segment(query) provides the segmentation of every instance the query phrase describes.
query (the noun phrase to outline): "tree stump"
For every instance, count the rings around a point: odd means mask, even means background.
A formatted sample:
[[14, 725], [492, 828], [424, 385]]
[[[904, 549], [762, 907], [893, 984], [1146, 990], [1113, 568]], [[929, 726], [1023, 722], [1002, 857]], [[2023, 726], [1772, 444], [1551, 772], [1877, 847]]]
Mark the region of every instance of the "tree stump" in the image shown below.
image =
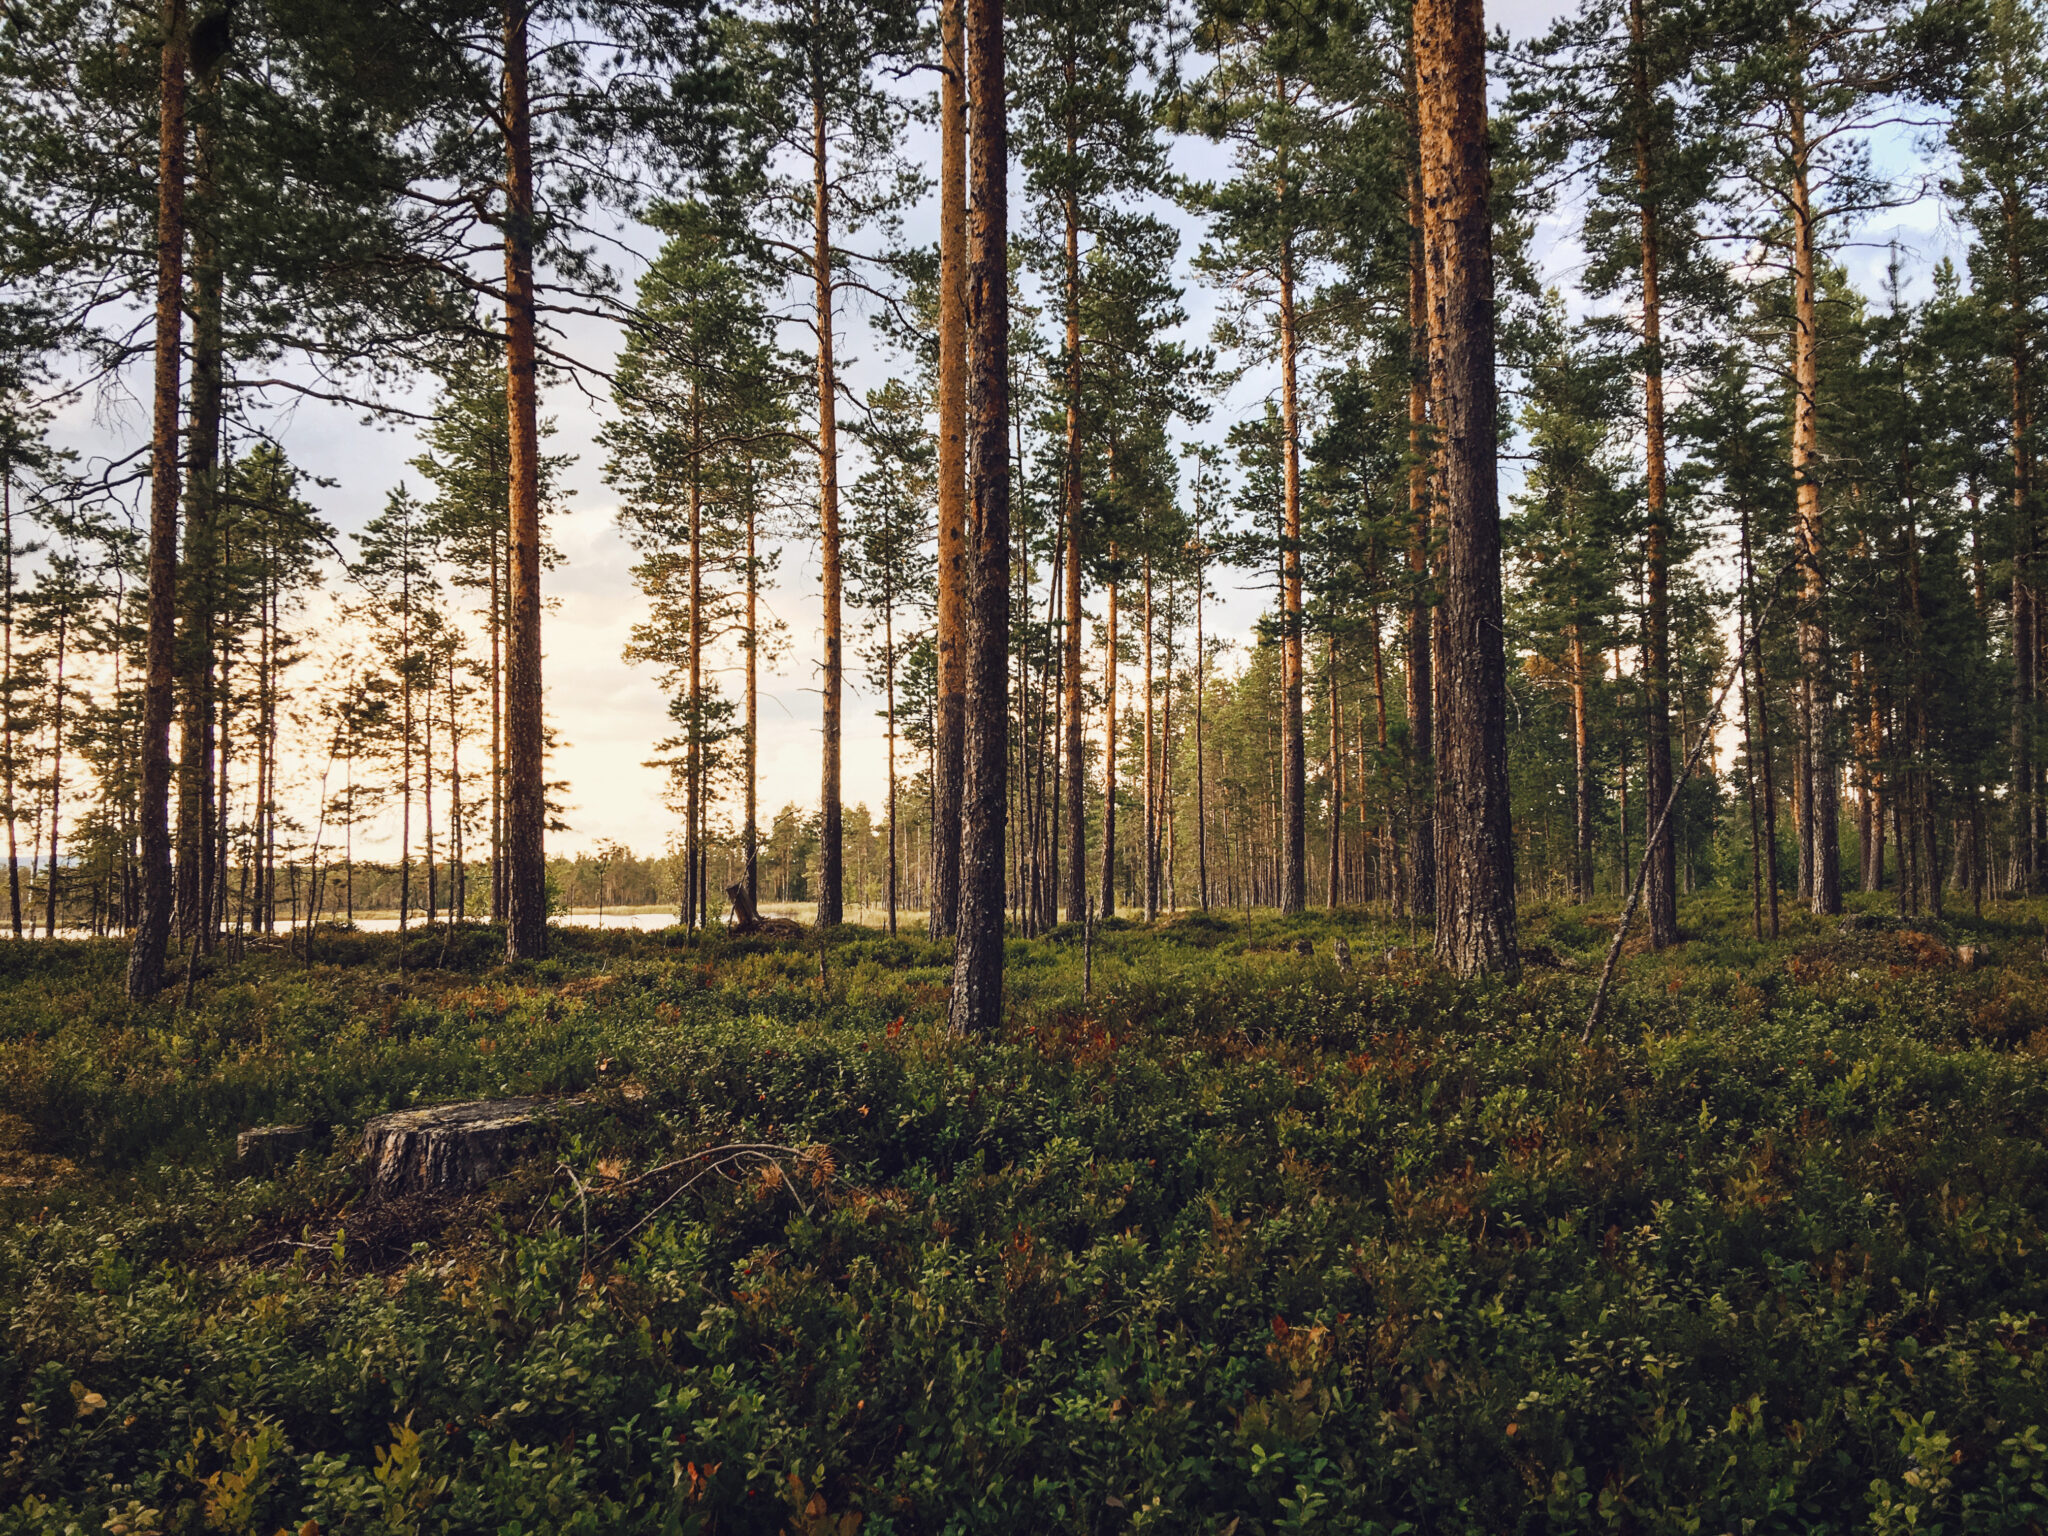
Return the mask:
[[243, 1130], [237, 1136], [237, 1157], [244, 1168], [256, 1172], [266, 1172], [292, 1163], [301, 1151], [309, 1150], [315, 1143], [324, 1128], [303, 1124], [283, 1124]]
[[1311, 957], [1314, 951], [1313, 940], [1302, 938], [1295, 941], [1293, 947], [1296, 953], [1303, 957]]
[[552, 1102], [537, 1096], [494, 1100], [459, 1102], [394, 1112], [374, 1118], [365, 1126], [363, 1150], [370, 1167], [370, 1187], [373, 1197], [390, 1198], [414, 1193], [455, 1194], [478, 1188], [503, 1171], [514, 1159], [521, 1145], [548, 1116]]
[[1352, 969], [1352, 954], [1346, 937], [1338, 936], [1333, 940], [1333, 951], [1340, 970], [1348, 971]]
[[724, 888], [734, 915], [732, 932], [742, 935], [756, 935], [780, 938], [800, 938], [803, 931], [801, 925], [784, 918], [762, 917], [742, 882], [736, 882]]

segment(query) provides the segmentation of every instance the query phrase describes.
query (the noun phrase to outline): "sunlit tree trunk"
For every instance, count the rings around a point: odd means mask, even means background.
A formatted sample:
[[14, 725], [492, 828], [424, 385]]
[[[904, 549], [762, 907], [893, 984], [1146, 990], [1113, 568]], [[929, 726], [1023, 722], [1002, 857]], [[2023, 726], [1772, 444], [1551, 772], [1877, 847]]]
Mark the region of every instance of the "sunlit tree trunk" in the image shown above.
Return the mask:
[[939, 173], [940, 251], [938, 359], [938, 583], [937, 606], [938, 692], [932, 766], [933, 824], [928, 929], [934, 939], [951, 936], [956, 930], [959, 873], [965, 669], [966, 521], [966, 102], [961, 0], [941, 0], [940, 166]]
[[1506, 756], [1505, 685], [1497, 467], [1493, 276], [1485, 87], [1485, 36], [1480, 0], [1419, 0], [1415, 12], [1422, 188], [1443, 475], [1441, 490], [1444, 583], [1437, 677], [1436, 808], [1438, 853], [1437, 954], [1461, 976], [1515, 971], [1519, 968]]
[[1010, 608], [1007, 142], [1002, 0], [967, 0], [970, 99], [975, 103], [971, 138], [972, 188], [968, 286], [971, 335], [968, 400], [973, 596], [970, 602], [960, 905], [949, 1023], [955, 1033], [988, 1033], [1002, 1023], [1004, 893], [1002, 884], [1008, 756], [1007, 656]]
[[510, 576], [506, 700], [505, 851], [508, 959], [540, 959], [548, 947], [545, 875], [545, 748], [541, 637], [539, 459], [537, 404], [536, 302], [533, 260], [534, 213], [527, 10], [516, 0], [505, 12], [504, 118], [507, 160], [505, 224]]
[[817, 376], [819, 419], [819, 506], [822, 627], [821, 689], [822, 721], [818, 883], [816, 922], [823, 929], [843, 920], [842, 710], [843, 706], [842, 596], [836, 408], [837, 379], [834, 358], [834, 281], [830, 240], [831, 215], [827, 133], [822, 76], [813, 83], [814, 244], [813, 261], [818, 345]]

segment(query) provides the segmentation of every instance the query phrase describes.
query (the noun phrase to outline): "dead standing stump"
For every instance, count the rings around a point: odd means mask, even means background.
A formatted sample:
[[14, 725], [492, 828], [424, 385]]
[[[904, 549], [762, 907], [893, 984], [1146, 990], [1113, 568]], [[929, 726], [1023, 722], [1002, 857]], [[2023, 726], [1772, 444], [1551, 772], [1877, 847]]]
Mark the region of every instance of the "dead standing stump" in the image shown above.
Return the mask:
[[460, 1102], [394, 1112], [371, 1119], [364, 1129], [364, 1153], [369, 1163], [371, 1194], [379, 1199], [413, 1194], [457, 1194], [478, 1188], [505, 1170], [555, 1106], [553, 1101], [534, 1096], [496, 1100]]
[[736, 882], [725, 888], [733, 914], [732, 933], [782, 939], [800, 939], [803, 935], [802, 925], [788, 919], [762, 916], [749, 895], [744, 884]]

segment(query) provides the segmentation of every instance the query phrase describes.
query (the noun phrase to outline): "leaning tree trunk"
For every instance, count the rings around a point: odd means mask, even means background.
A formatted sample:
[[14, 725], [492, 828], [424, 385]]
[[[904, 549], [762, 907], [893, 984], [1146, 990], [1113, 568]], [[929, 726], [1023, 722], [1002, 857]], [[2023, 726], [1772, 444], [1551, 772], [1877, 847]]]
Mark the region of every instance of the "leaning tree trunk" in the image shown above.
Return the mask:
[[1441, 517], [1445, 549], [1437, 691], [1438, 955], [1462, 976], [1519, 969], [1505, 737], [1505, 686], [1497, 468], [1493, 279], [1485, 86], [1485, 38], [1481, 0], [1418, 0], [1414, 19], [1425, 243], [1428, 260], [1442, 455]]
[[505, 228], [510, 577], [506, 706], [506, 838], [507, 956], [514, 960], [541, 958], [547, 949], [544, 834], [545, 806], [540, 577], [541, 572], [533, 224], [534, 218], [527, 8], [516, 2], [506, 9], [505, 126], [508, 172]]
[[964, 716], [966, 561], [966, 212], [965, 159], [966, 107], [960, 0], [942, 0], [940, 19], [943, 59], [940, 100], [940, 254], [938, 368], [937, 629], [938, 671], [932, 793], [933, 819], [928, 931], [934, 940], [952, 936], [957, 926]]
[[131, 1000], [148, 1001], [162, 988], [174, 896], [168, 803], [171, 784], [170, 735], [174, 702], [180, 478], [178, 444], [185, 226], [187, 23], [184, 0], [165, 0], [162, 13], [157, 274], [145, 683], [143, 691], [139, 824], [141, 877], [140, 912], [130, 950], [126, 989]]
[[974, 113], [971, 149], [973, 184], [969, 255], [970, 358], [968, 388], [973, 594], [969, 622], [960, 906], [949, 1024], [958, 1033], [994, 1031], [1002, 1020], [1005, 822], [1008, 746], [1007, 656], [1010, 603], [1009, 547], [1007, 134], [1002, 0], [967, 0], [968, 43]]

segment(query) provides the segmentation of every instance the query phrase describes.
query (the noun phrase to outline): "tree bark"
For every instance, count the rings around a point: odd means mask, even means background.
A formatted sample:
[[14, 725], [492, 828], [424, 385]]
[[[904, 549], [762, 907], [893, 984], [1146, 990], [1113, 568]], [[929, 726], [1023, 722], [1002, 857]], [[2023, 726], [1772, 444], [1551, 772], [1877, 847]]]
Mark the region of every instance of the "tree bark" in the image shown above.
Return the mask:
[[545, 748], [541, 638], [539, 462], [533, 245], [534, 217], [527, 9], [517, 0], [506, 9], [505, 111], [507, 166], [505, 224], [510, 576], [506, 705], [506, 875], [508, 960], [537, 959], [546, 954], [548, 935], [545, 883]]
[[[1657, 217], [1649, 134], [1652, 105], [1642, 0], [1630, 0], [1628, 14], [1641, 263], [1645, 442], [1645, 631], [1647, 702], [1646, 804], [1660, 809], [1671, 797], [1673, 775], [1670, 712], [1670, 622], [1668, 596], [1668, 513], [1666, 436], [1661, 329], [1661, 234]], [[1676, 817], [1663, 817], [1654, 833], [1645, 894], [1648, 932], [1652, 947], [1660, 949], [1677, 941]]]
[[750, 901], [758, 901], [758, 576], [756, 557], [757, 530], [755, 500], [750, 483], [746, 523], [745, 623], [745, 679], [744, 808], [743, 845], [744, 885]]
[[1572, 697], [1575, 781], [1574, 808], [1574, 859], [1571, 875], [1573, 901], [1582, 903], [1590, 898], [1593, 880], [1593, 804], [1589, 714], [1585, 652], [1581, 626], [1575, 618], [1570, 628], [1569, 641], [1572, 664]]
[[1790, 200], [1792, 210], [1794, 323], [1794, 403], [1791, 460], [1796, 496], [1796, 532], [1802, 584], [1798, 629], [1800, 672], [1798, 700], [1802, 749], [1801, 781], [1803, 862], [1811, 884], [1810, 905], [1816, 914], [1837, 914], [1841, 909], [1839, 836], [1823, 554], [1824, 530], [1818, 478], [1816, 232], [1809, 192], [1803, 85], [1797, 80], [1789, 102]]
[[821, 82], [814, 82], [813, 115], [814, 223], [813, 281], [815, 286], [818, 341], [819, 452], [822, 637], [821, 680], [822, 721], [818, 888], [815, 923], [821, 928], [837, 925], [843, 918], [842, 696], [843, 692], [842, 591], [836, 415], [836, 371], [833, 340], [834, 286], [830, 240], [830, 199], [825, 104]]
[[170, 734], [174, 702], [180, 471], [178, 454], [185, 227], [187, 16], [184, 0], [163, 0], [159, 88], [160, 112], [156, 301], [146, 659], [140, 750], [140, 914], [129, 953], [127, 995], [137, 1002], [152, 999], [162, 986], [174, 896], [168, 803], [171, 781]]
[[1010, 602], [1007, 134], [1002, 0], [967, 0], [967, 24], [970, 67], [972, 190], [968, 286], [971, 344], [968, 381], [969, 457], [972, 493], [970, 538], [974, 592], [969, 619], [960, 906], [949, 1022], [955, 1033], [990, 1033], [1002, 1024], [1004, 917], [1003, 867], [1008, 757], [1007, 658]]
[[1143, 663], [1145, 698], [1143, 713], [1145, 783], [1143, 811], [1144, 908], [1147, 922], [1155, 922], [1159, 914], [1158, 802], [1155, 789], [1154, 640], [1154, 608], [1151, 561], [1148, 553], [1143, 563], [1144, 632], [1143, 641]]
[[221, 66], [230, 11], [214, 12], [194, 39], [191, 88], [194, 102], [191, 249], [192, 363], [187, 438], [185, 558], [181, 579], [183, 639], [178, 660], [181, 697], [176, 880], [177, 927], [182, 938], [211, 951], [213, 934], [210, 921], [216, 866], [211, 702], [215, 613], [218, 595], [214, 541], [220, 493], [220, 448], [223, 402], [222, 272], [218, 243], [217, 172]]
[[[1274, 186], [1281, 222], [1278, 274], [1279, 337], [1283, 447], [1282, 652], [1282, 839], [1281, 908], [1284, 913], [1298, 913], [1306, 908], [1307, 865], [1306, 842], [1306, 748], [1303, 715], [1304, 674], [1298, 390], [1297, 386], [1294, 251], [1286, 213], [1288, 186], [1284, 157]], [[1276, 78], [1276, 102], [1284, 104], [1286, 95], [1284, 78]]]
[[[1106, 628], [1104, 670], [1104, 801], [1099, 893], [1101, 916], [1106, 920], [1115, 916], [1117, 737], [1118, 615], [1118, 583], [1112, 579], [1106, 586]], [[1112, 563], [1118, 556], [1113, 544], [1109, 552]]]
[[938, 368], [938, 564], [937, 631], [938, 670], [933, 773], [932, 865], [928, 928], [933, 940], [952, 936], [956, 929], [959, 876], [965, 669], [966, 523], [966, 105], [961, 0], [942, 0], [940, 9], [941, 49], [939, 210], [940, 234]]
[[1497, 476], [1493, 275], [1485, 87], [1485, 34], [1480, 0], [1417, 0], [1415, 19], [1425, 250], [1428, 256], [1443, 472], [1441, 495], [1445, 574], [1436, 683], [1442, 729], [1436, 755], [1439, 902], [1435, 950], [1460, 976], [1519, 970], [1506, 756], [1504, 655]]
[[65, 686], [64, 682], [67, 631], [66, 616], [60, 612], [55, 635], [55, 665], [52, 701], [52, 754], [50, 810], [49, 857], [46, 879], [46, 938], [55, 939], [57, 927], [61, 797], [63, 782], [63, 761]]
[[[1085, 722], [1082, 693], [1082, 593], [1083, 503], [1080, 448], [1080, 309], [1079, 218], [1077, 198], [1070, 192], [1065, 201], [1066, 403], [1064, 481], [1066, 539], [1064, 657], [1067, 799], [1069, 803], [1066, 906], [1068, 922], [1087, 921], [1087, 894], [1084, 735]], [[1070, 159], [1076, 150], [1071, 132], [1068, 141]]]
[[1408, 491], [1411, 539], [1408, 556], [1412, 589], [1406, 617], [1404, 701], [1409, 728], [1407, 740], [1409, 794], [1413, 800], [1407, 844], [1410, 912], [1421, 918], [1436, 912], [1434, 777], [1433, 580], [1430, 562], [1432, 534], [1430, 434], [1428, 420], [1431, 403], [1428, 266], [1424, 248], [1422, 187], [1419, 169], [1409, 177], [1410, 231], [1409, 293]]
[[1198, 549], [1195, 577], [1195, 699], [1194, 738], [1196, 810], [1197, 874], [1200, 910], [1207, 912], [1210, 906], [1210, 889], [1207, 850], [1207, 811], [1204, 727], [1204, 702], [1206, 662], [1203, 605], [1206, 577], [1205, 549]]
[[13, 649], [14, 627], [14, 546], [12, 540], [12, 476], [0, 477], [0, 774], [4, 774], [4, 785], [0, 785], [8, 839], [8, 886], [12, 938], [20, 940], [24, 933], [21, 897], [16, 795], [15, 682]]

